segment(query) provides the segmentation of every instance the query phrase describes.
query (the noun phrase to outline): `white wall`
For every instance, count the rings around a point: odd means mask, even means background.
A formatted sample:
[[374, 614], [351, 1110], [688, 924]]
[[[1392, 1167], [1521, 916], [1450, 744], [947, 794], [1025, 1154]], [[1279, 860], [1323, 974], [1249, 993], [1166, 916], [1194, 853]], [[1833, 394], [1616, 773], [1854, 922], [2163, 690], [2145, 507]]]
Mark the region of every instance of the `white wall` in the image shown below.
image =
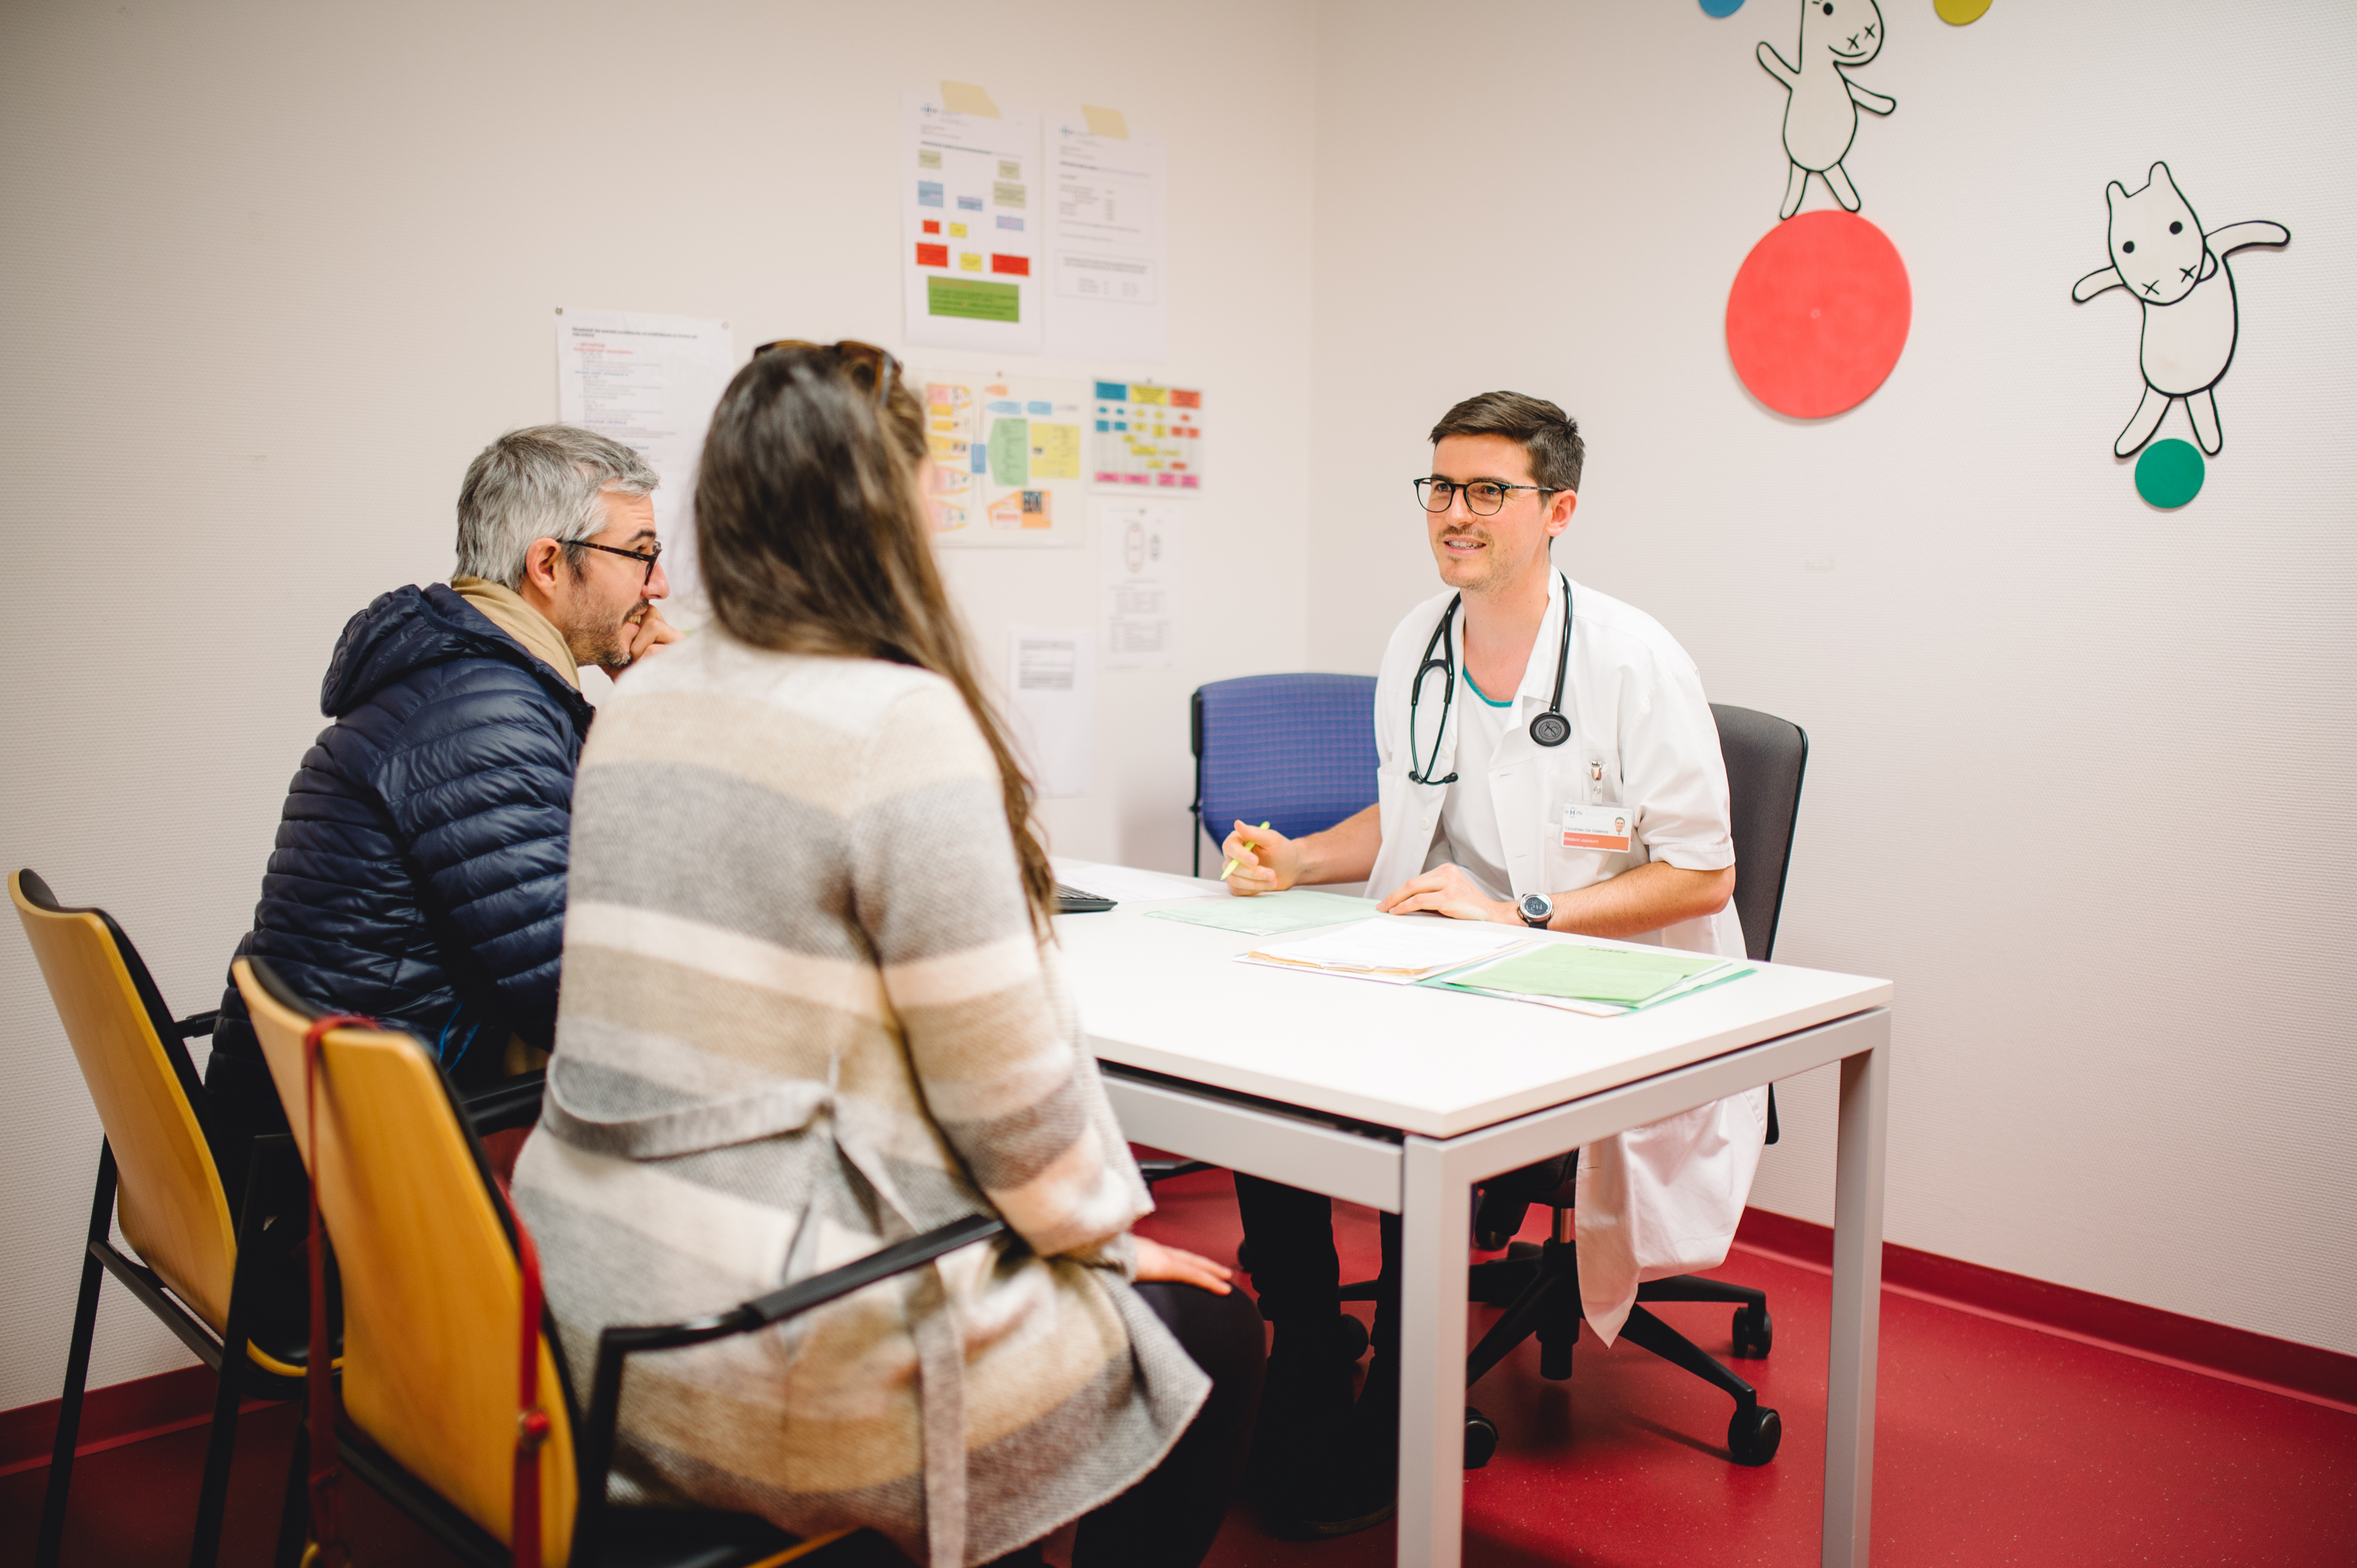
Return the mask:
[[[1046, 810], [1059, 848], [1176, 868], [1186, 855], [1185, 692], [1206, 679], [1296, 667], [1371, 671], [1393, 618], [1431, 582], [1405, 485], [1427, 462], [1420, 434], [1458, 395], [1503, 384], [1555, 395], [1586, 423], [1594, 454], [1566, 565], [1659, 615], [1699, 658], [1714, 696], [1791, 715], [1816, 742], [1780, 957], [1900, 980], [1889, 1233], [1897, 1241], [2352, 1352], [2352, 1022], [2334, 942], [2352, 929], [2352, 452], [2341, 428], [2352, 346], [2351, 18], [2339, 5], [2000, 5], [1966, 30], [1891, 0], [1887, 54], [1861, 75], [1901, 108], [1866, 127], [1850, 168], [1915, 280], [1914, 335], [1891, 382], [1850, 416], [1802, 426], [1762, 413], [1731, 379], [1718, 332], [1727, 284], [1781, 191], [1781, 95], [1749, 51], [1792, 30], [1791, 0], [1757, 0], [1723, 23], [1687, 4], [1307, 5], [1199, 5], [1188, 23], [1077, 5], [14, 5], [0, 19], [0, 425], [23, 653], [0, 694], [0, 856], [124, 918], [177, 1009], [209, 1006], [253, 902], [286, 779], [315, 731], [317, 679], [343, 619], [383, 587], [447, 573], [451, 504], [465, 461], [498, 430], [553, 416], [550, 311], [557, 304], [725, 317], [743, 347], [773, 336], [899, 338], [896, 113], [901, 88], [947, 76], [985, 83], [1004, 104], [1075, 98], [1119, 106], [1171, 145], [1172, 378], [1211, 389], [1213, 490], [1190, 507], [1182, 667], [1102, 676], [1096, 793]], [[2222, 395], [2229, 446], [2192, 508], [2153, 514], [2106, 452], [2135, 402], [2134, 313], [2117, 295], [2074, 308], [2068, 285], [2101, 262], [2103, 184], [2169, 158], [2206, 221], [2283, 220], [2293, 246], [2237, 260], [2246, 332]], [[55, 1396], [98, 1128], [27, 950], [0, 940], [0, 1013], [12, 1091], [0, 1107], [0, 1410]], [[994, 665], [1008, 622], [1086, 625], [1093, 558], [972, 553], [950, 570]], [[1830, 1100], [1800, 1081], [1757, 1193], [1767, 1207], [1826, 1219]], [[102, 1384], [178, 1363], [178, 1348], [111, 1291], [92, 1376]], [[2183, 821], [2213, 802], [2247, 812], [2246, 834], [2189, 844]]]
[[[1757, 0], [1719, 22], [1690, 4], [1348, 5], [1321, 15], [1311, 665], [1372, 671], [1389, 627], [1434, 582], [1406, 482], [1429, 464], [1421, 435], [1457, 397], [1502, 385], [1554, 397], [1580, 417], [1592, 445], [1581, 510], [1556, 557], [1575, 577], [1653, 611], [1698, 659], [1712, 697], [1782, 714], [1809, 728], [1814, 746], [1778, 957], [1898, 980], [1888, 1233], [1894, 1241], [2347, 1352], [2357, 1351], [2357, 1189], [2347, 1166], [2357, 1105], [2347, 943], [2352, 931], [2357, 459], [2347, 434], [2357, 294], [2350, 190], [2357, 185], [2357, 16], [2334, 4], [2005, 3], [1965, 29], [1939, 23], [1927, 0], [1883, 0], [1889, 46], [1858, 80], [1900, 102], [1890, 119], [1866, 121], [1847, 167], [1912, 275], [1914, 329], [1890, 381], [1849, 415], [1803, 425], [1762, 411], [1732, 376], [1721, 335], [1727, 285], [1782, 194], [1781, 91], [1752, 59], [1762, 38], [1792, 55], [1794, 0]], [[2136, 311], [2120, 293], [2073, 306], [2071, 284], [2104, 261], [2104, 182], [2136, 185], [2167, 158], [2206, 226], [2264, 217], [2289, 226], [2292, 245], [2235, 257], [2244, 337], [2220, 395], [2227, 443], [2196, 503], [2172, 515], [2146, 509], [2109, 446], [2137, 402]], [[1830, 1219], [1831, 1088], [1823, 1073], [1782, 1093], [1786, 1142], [1769, 1154], [1754, 1196], [1765, 1208]]]
[[[447, 575], [457, 483], [469, 457], [503, 428], [554, 418], [552, 310], [560, 304], [729, 319], [741, 352], [773, 336], [900, 341], [899, 94], [945, 77], [984, 83], [1004, 106], [1082, 101], [1115, 106], [1170, 145], [1171, 379], [1208, 386], [1217, 443], [1209, 494], [1187, 505], [1187, 639], [1179, 669], [1103, 674], [1094, 795], [1046, 809], [1057, 849], [1178, 868], [1187, 851], [1186, 692], [1207, 679], [1301, 664], [1307, 467], [1309, 339], [1312, 13], [1306, 5], [1211, 2], [1174, 27], [1154, 13], [1064, 5], [16, 5], [0, 13], [0, 386], [6, 543], [22, 605], [15, 678], [0, 683], [1, 861], [39, 869], [69, 901], [102, 903], [133, 932], [177, 1011], [211, 1006], [253, 907], [288, 777], [317, 729], [317, 682], [345, 618], [386, 587]], [[57, 1396], [99, 1129], [28, 951], [0, 940], [0, 1013], [11, 1090], [0, 1104], [0, 1410]], [[1010, 622], [1085, 626], [1095, 610], [1093, 552], [950, 554], [950, 576], [996, 669]], [[182, 1363], [178, 1346], [110, 1288], [91, 1375], [100, 1385]], [[1248, 557], [1281, 613], [1260, 613], [1222, 594], [1222, 563]], [[1034, 360], [1040, 374], [1150, 369]]]

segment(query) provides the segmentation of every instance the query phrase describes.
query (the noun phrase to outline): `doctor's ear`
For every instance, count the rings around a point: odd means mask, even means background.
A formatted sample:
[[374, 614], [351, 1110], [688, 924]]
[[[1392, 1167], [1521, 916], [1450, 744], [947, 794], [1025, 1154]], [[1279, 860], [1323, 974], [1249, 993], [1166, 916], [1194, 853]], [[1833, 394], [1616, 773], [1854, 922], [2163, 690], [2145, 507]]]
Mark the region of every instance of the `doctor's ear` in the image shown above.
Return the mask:
[[1567, 526], [1577, 502], [1577, 492], [1566, 489], [1558, 491], [1549, 498], [1549, 508], [1545, 521], [1545, 527], [1550, 537], [1559, 535]]

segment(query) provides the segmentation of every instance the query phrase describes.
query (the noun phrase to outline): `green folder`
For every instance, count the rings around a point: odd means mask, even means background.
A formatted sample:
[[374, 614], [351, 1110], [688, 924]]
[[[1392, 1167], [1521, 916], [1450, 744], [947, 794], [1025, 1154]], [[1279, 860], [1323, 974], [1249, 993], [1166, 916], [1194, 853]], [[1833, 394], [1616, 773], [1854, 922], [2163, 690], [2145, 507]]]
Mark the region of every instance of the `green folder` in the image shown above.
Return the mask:
[[1632, 1007], [1729, 961], [1718, 955], [1666, 951], [1640, 951], [1551, 942], [1510, 956], [1486, 967], [1452, 973], [1446, 982], [1453, 987], [1556, 997]]

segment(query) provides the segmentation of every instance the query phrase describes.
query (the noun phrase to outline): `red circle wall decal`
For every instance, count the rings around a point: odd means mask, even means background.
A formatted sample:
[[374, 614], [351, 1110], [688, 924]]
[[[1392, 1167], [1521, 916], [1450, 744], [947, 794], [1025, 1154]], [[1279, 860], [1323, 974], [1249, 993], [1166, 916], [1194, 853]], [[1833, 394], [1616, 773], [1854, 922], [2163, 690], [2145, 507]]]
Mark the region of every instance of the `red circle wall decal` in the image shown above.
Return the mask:
[[1851, 212], [1818, 209], [1779, 223], [1754, 246], [1738, 272], [1728, 296], [1725, 328], [1729, 356], [1741, 381], [1763, 404], [1794, 418], [1824, 418], [1857, 405], [1881, 385], [1900, 357], [1911, 320], [1911, 291], [1904, 264], [1889, 238], [1872, 223]]

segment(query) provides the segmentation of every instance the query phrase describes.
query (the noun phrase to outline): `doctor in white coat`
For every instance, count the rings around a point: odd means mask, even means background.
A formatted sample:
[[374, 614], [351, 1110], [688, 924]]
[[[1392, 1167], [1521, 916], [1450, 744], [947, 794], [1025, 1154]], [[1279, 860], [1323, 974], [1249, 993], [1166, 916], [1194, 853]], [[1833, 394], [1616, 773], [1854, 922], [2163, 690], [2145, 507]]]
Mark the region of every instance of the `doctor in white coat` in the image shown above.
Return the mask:
[[[1364, 882], [1383, 910], [1533, 926], [1742, 958], [1727, 789], [1715, 724], [1694, 662], [1652, 617], [1571, 580], [1553, 564], [1549, 548], [1573, 518], [1585, 449], [1575, 423], [1551, 402], [1499, 392], [1461, 402], [1435, 427], [1433, 472], [1416, 484], [1443, 591], [1413, 608], [1392, 634], [1375, 696], [1379, 802], [1329, 830], [1297, 840], [1238, 822], [1223, 851], [1240, 863], [1230, 886], [1246, 896], [1308, 883]], [[1586, 1147], [1577, 1165], [1577, 1234], [1585, 1317], [1608, 1345], [1624, 1324], [1640, 1282], [1723, 1263], [1765, 1141], [1766, 1090], [1762, 1088]], [[1323, 1326], [1288, 1333], [1288, 1323], [1325, 1317], [1329, 1251], [1301, 1233], [1324, 1204], [1308, 1195], [1240, 1177], [1249, 1252], [1265, 1305], [1275, 1286], [1277, 1334], [1263, 1420], [1275, 1434], [1331, 1391], [1331, 1379], [1311, 1365]], [[1378, 1305], [1377, 1358], [1359, 1405], [1356, 1473], [1264, 1477], [1286, 1534], [1329, 1535], [1378, 1521], [1390, 1511], [1386, 1440], [1395, 1411], [1395, 1328], [1383, 1322], [1395, 1290]], [[1299, 1430], [1265, 1443], [1255, 1470], [1283, 1467], [1275, 1454], [1338, 1445]], [[1396, 1225], [1385, 1228], [1386, 1276], [1396, 1267]]]

